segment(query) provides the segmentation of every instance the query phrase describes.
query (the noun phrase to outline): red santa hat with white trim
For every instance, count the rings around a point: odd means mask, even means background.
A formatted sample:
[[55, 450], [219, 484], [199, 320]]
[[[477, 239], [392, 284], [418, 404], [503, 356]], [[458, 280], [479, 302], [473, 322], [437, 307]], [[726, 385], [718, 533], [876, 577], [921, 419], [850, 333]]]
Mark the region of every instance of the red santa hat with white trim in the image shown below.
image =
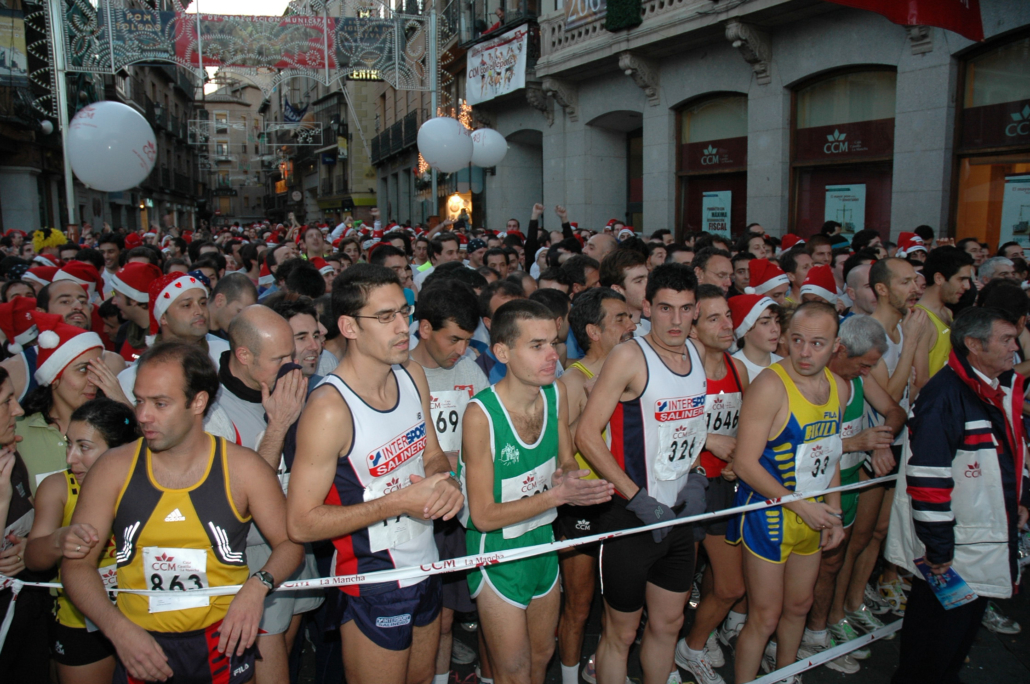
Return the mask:
[[163, 275], [160, 268], [150, 263], [131, 262], [127, 264], [118, 270], [112, 277], [112, 290], [134, 301], [146, 303], [150, 301], [149, 294], [149, 289], [152, 283]]
[[22, 275], [22, 280], [25, 280], [37, 283], [43, 286], [50, 285], [59, 269], [55, 267], [45, 266], [37, 266], [29, 269]]
[[259, 273], [259, 277], [258, 281], [260, 286], [269, 287], [275, 283], [275, 275], [270, 271], [267, 262], [263, 261]]
[[160, 319], [167, 311], [178, 297], [189, 290], [200, 289], [206, 293], [207, 289], [199, 279], [191, 275], [178, 272], [173, 272], [165, 275], [152, 282], [149, 289], [150, 307], [150, 335], [147, 339], [148, 345], [152, 343], [152, 337], [156, 337], [160, 328], [159, 323]]
[[54, 274], [53, 282], [68, 280], [75, 282], [85, 289], [91, 301], [98, 292], [103, 293], [103, 280], [96, 268], [91, 263], [73, 260], [68, 262]]
[[897, 256], [903, 258], [917, 251], [927, 252], [923, 239], [915, 233], [909, 232], [903, 232], [899, 234], [898, 243]]
[[41, 266], [59, 268], [60, 261], [47, 255], [38, 254], [33, 257], [33, 261]]
[[749, 293], [732, 297], [728, 301], [734, 328], [734, 335], [738, 340], [751, 330], [766, 309], [777, 304], [773, 299], [759, 294]]
[[811, 267], [800, 289], [800, 295], [811, 294], [820, 297], [832, 306], [836, 306], [838, 299], [836, 292], [836, 284], [831, 267], [827, 265], [820, 265]]
[[29, 297], [17, 296], [7, 303], [0, 303], [0, 328], [8, 342], [8, 349], [13, 355], [21, 352], [25, 346], [37, 338], [38, 329], [33, 317], [36, 307], [36, 299]]
[[333, 266], [327, 262], [323, 257], [316, 257], [311, 259], [309, 263], [315, 266], [321, 275], [331, 275], [335, 274], [335, 270]]
[[777, 263], [766, 259], [754, 259], [749, 262], [750, 279], [749, 284], [755, 294], [764, 294], [784, 284], [789, 284], [789, 279]]
[[803, 245], [806, 241], [799, 236], [791, 233], [787, 233], [781, 237], [781, 247], [782, 251], [787, 251], [799, 244]]
[[67, 366], [84, 353], [95, 348], [103, 350], [104, 346], [98, 334], [65, 323], [61, 315], [33, 312], [34, 321], [39, 331], [38, 337], [37, 368], [34, 374], [35, 381], [41, 385], [50, 385], [55, 379], [59, 378]]

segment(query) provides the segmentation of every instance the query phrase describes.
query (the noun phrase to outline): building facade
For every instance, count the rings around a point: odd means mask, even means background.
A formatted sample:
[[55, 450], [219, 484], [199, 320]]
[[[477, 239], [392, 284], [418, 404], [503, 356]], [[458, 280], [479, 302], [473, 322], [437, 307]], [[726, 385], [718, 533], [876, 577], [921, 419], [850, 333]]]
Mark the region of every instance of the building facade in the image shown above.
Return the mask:
[[509, 155], [485, 178], [484, 201], [488, 227], [511, 216], [526, 220], [533, 202], [565, 206], [578, 225], [600, 229], [611, 217], [629, 221], [648, 234], [660, 228], [738, 233], [755, 221], [772, 233], [812, 234], [829, 218], [841, 221], [848, 231], [874, 227], [886, 237], [927, 223], [944, 234], [976, 236], [985, 241], [1030, 240], [1030, 52], [1030, 4], [1019, 0], [981, 0], [985, 40], [980, 44], [940, 28], [896, 26], [877, 14], [817, 0], [643, 0], [639, 26], [615, 32], [605, 30], [604, 2], [590, 4], [593, 10], [571, 12], [550, 0], [536, 17], [515, 18], [540, 29], [540, 56], [526, 72], [526, 87], [476, 105], [475, 110], [509, 140]]

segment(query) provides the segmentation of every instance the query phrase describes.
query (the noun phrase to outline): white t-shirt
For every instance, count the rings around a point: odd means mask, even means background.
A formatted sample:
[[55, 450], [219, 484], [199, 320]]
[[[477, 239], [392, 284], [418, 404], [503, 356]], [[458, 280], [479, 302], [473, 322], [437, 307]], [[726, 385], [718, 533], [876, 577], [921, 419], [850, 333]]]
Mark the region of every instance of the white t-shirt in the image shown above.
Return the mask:
[[[761, 372], [765, 368], [753, 362], [746, 357], [742, 349], [732, 355], [732, 357], [740, 360], [745, 366], [748, 372], [749, 379], [749, 383], [754, 381]], [[776, 363], [783, 358], [774, 353], [771, 353], [771, 363]]]

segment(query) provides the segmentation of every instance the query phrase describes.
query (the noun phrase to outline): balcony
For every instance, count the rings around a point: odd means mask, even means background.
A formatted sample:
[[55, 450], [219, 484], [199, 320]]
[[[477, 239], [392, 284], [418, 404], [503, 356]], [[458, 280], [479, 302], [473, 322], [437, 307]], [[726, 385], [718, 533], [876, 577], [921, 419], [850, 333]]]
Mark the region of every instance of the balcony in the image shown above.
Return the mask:
[[[540, 20], [540, 57], [536, 69], [537, 76], [547, 76], [570, 71], [585, 64], [608, 59], [625, 51], [646, 48], [656, 43], [682, 42], [687, 34], [701, 30], [704, 34], [705, 43], [717, 36], [716, 40], [724, 40], [726, 19], [733, 21], [755, 11], [748, 3], [723, 9], [717, 5], [715, 9], [711, 0], [642, 0], [641, 13], [642, 23], [629, 31], [608, 32], [604, 28], [606, 15], [586, 16], [568, 28], [565, 12], [554, 13]], [[774, 9], [763, 15], [766, 22], [776, 16], [779, 11]]]
[[174, 186], [176, 191], [183, 194], [189, 195], [193, 195], [190, 179], [188, 175], [176, 172], [175, 175], [175, 182]]
[[320, 197], [330, 196], [334, 193], [333, 188], [333, 178], [331, 177], [321, 178], [320, 187]]
[[170, 170], [166, 167], [161, 169], [161, 184], [163, 188], [167, 189], [172, 187], [172, 175]]
[[373, 137], [371, 141], [370, 150], [371, 158], [370, 160], [372, 164], [377, 164], [381, 161], [383, 157], [381, 149], [381, 134]]
[[[540, 0], [519, 0], [515, 4], [503, 0], [473, 0], [466, 5], [453, 7], [454, 3], [445, 8], [442, 14], [442, 32], [444, 36], [441, 44], [446, 44], [451, 36], [457, 35], [459, 44], [466, 49], [472, 45], [498, 36], [512, 28], [530, 21], [535, 21], [539, 14]], [[497, 16], [497, 8], [513, 4], [518, 6], [506, 8], [502, 19]], [[486, 31], [499, 22], [500, 26], [491, 31]]]
[[417, 138], [419, 126], [418, 115], [418, 111], [411, 111], [403, 118], [403, 133], [402, 144], [404, 148], [417, 144]]
[[390, 145], [389, 150], [391, 155], [396, 154], [404, 149], [404, 136], [403, 121], [398, 121], [389, 127], [388, 131], [390, 138]]
[[169, 122], [168, 125], [168, 130], [176, 137], [181, 137], [180, 135], [181, 131], [179, 123], [179, 118], [173, 114], [168, 117]]

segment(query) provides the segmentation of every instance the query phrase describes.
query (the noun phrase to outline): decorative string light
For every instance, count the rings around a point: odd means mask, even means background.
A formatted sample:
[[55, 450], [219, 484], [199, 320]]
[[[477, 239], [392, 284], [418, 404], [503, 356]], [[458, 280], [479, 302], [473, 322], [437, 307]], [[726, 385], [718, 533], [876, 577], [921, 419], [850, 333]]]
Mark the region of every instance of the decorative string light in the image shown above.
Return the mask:
[[469, 130], [472, 130], [473, 126], [472, 119], [472, 106], [463, 100], [459, 103], [459, 109], [457, 118], [459, 122]]
[[418, 163], [417, 167], [418, 175], [422, 175], [427, 173], [430, 171], [430, 167], [419, 152], [418, 159]]

